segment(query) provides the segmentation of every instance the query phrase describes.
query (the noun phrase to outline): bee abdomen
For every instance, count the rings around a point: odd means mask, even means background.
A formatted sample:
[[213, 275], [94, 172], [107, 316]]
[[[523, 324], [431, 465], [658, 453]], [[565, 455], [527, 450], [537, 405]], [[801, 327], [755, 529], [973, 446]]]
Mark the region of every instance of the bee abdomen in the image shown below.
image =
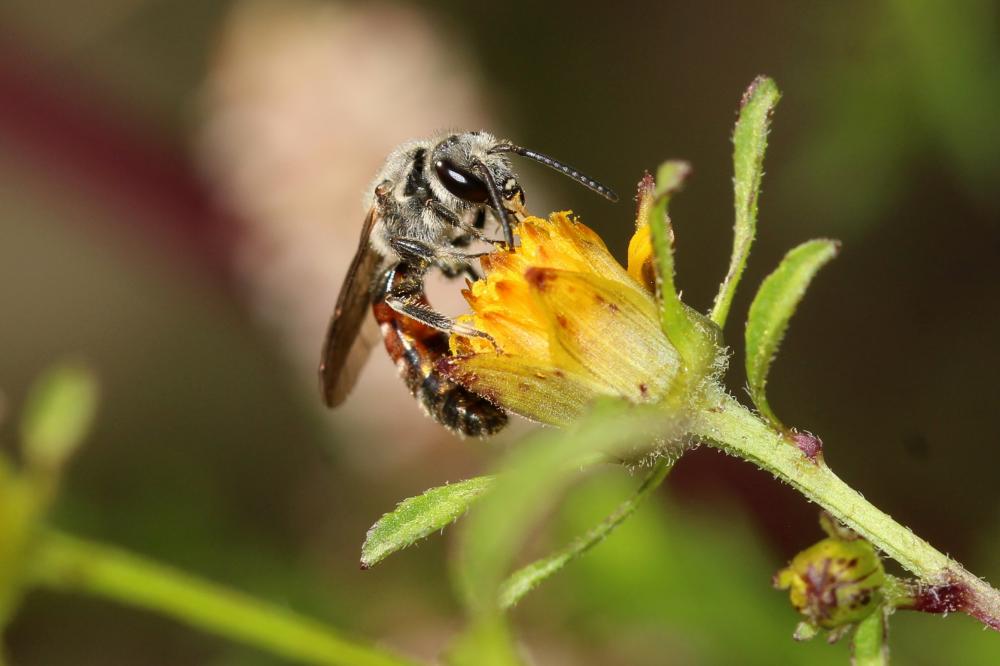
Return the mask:
[[376, 319], [379, 323], [387, 352], [396, 365], [408, 389], [429, 416], [448, 429], [463, 435], [481, 437], [496, 433], [506, 425], [508, 418], [504, 410], [483, 397], [449, 380], [436, 369], [437, 362], [448, 355], [448, 335], [394, 311], [383, 299], [375, 301], [373, 308]]
[[414, 394], [431, 417], [446, 427], [467, 436], [488, 436], [502, 429], [507, 424], [507, 416], [505, 412], [483, 397], [464, 388], [441, 376], [433, 369], [422, 381]]

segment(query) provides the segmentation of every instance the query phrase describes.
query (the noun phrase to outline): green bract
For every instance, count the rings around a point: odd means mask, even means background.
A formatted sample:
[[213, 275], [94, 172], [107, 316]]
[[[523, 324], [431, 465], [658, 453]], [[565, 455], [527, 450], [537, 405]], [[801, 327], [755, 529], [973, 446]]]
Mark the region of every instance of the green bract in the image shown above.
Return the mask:
[[819, 269], [835, 256], [839, 245], [835, 240], [813, 240], [796, 247], [787, 254], [777, 269], [764, 280], [750, 308], [745, 331], [746, 359], [746, 369], [751, 398], [762, 415], [781, 431], [787, 429], [774, 414], [766, 398], [765, 389], [768, 372], [791, 317], [805, 293], [809, 283]]
[[443, 529], [463, 515], [474, 501], [493, 485], [495, 477], [483, 476], [430, 489], [421, 495], [404, 500], [391, 512], [385, 515], [371, 527], [362, 546], [361, 568], [369, 568], [394, 552], [409, 546], [432, 533]]

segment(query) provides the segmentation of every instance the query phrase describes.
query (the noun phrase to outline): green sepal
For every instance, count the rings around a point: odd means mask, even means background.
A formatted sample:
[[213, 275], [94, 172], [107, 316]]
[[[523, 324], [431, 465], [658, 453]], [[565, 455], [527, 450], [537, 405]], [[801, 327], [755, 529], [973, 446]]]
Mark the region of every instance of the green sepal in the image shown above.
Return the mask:
[[657, 294], [660, 306], [661, 326], [664, 333], [678, 352], [683, 362], [681, 377], [677, 383], [678, 392], [689, 393], [699, 381], [716, 369], [721, 345], [721, 334], [717, 326], [703, 315], [682, 302], [676, 288], [673, 249], [674, 234], [668, 212], [670, 197], [680, 188], [690, 169], [688, 163], [677, 161], [667, 161], [660, 166], [657, 173], [653, 204], [646, 209], [654, 254]]

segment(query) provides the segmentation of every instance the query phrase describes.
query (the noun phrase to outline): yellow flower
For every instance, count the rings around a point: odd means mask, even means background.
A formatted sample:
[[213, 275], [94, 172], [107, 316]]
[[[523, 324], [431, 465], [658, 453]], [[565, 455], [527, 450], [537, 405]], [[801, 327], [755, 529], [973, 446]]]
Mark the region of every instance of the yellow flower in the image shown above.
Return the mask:
[[485, 276], [463, 292], [473, 312], [459, 319], [493, 338], [454, 336], [451, 340], [452, 354], [438, 365], [445, 374], [466, 387], [529, 419], [564, 426], [580, 417], [594, 399], [604, 396], [621, 397], [635, 403], [657, 402], [665, 396], [679, 368], [679, 355], [661, 331], [658, 305], [650, 289], [652, 285], [648, 228], [641, 224], [630, 246], [628, 270], [617, 263], [597, 234], [565, 212], [554, 213], [546, 220], [531, 216], [518, 225], [519, 247], [501, 250], [481, 259]]

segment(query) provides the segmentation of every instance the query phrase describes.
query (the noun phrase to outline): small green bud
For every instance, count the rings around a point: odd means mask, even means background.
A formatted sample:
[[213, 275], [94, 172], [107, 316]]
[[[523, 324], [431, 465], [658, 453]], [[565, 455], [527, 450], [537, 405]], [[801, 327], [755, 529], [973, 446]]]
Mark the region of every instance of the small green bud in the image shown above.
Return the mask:
[[58, 470], [81, 443], [91, 426], [96, 410], [98, 389], [96, 381], [87, 367], [67, 364], [50, 369], [36, 382], [30, 393], [21, 425], [21, 432], [25, 461], [29, 468], [45, 471]]
[[882, 602], [882, 588], [885, 582], [885, 573], [881, 562], [872, 545], [861, 538], [847, 539], [830, 536], [796, 555], [788, 566], [777, 573], [774, 578], [775, 588], [789, 590], [790, 602], [809, 624], [819, 628], [832, 629], [855, 623], [869, 615]]

